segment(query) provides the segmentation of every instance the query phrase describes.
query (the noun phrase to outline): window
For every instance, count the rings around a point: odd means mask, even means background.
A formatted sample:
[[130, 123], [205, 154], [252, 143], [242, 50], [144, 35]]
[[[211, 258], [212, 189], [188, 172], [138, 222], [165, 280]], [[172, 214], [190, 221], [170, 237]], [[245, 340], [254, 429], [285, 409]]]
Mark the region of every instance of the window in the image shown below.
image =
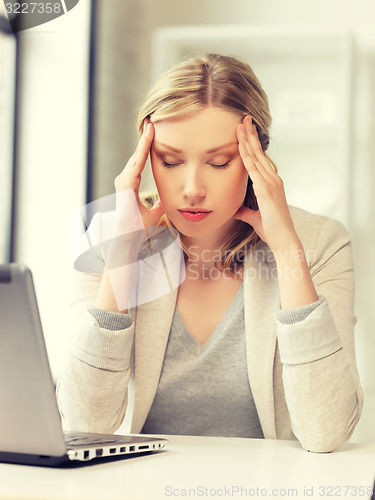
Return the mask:
[[1, 205], [0, 216], [0, 263], [8, 262], [11, 257], [12, 227], [12, 204], [13, 182], [14, 158], [14, 135], [15, 113], [15, 100], [16, 94], [15, 90], [16, 60], [16, 49], [17, 39], [15, 34], [11, 31], [9, 22], [4, 11], [4, 8], [0, 6], [0, 201]]

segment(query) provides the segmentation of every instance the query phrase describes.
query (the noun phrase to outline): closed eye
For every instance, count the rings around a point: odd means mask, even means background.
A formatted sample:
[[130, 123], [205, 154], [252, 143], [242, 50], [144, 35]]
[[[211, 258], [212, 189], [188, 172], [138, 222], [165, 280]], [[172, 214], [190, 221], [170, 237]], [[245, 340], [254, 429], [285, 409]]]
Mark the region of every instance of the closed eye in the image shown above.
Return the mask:
[[[172, 168], [182, 164], [184, 162], [177, 162], [173, 163], [171, 162], [167, 162], [164, 160], [162, 160], [163, 166], [166, 168]], [[208, 163], [208, 165], [209, 165], [216, 169], [223, 169], [227, 168], [230, 162], [230, 161], [227, 162], [222, 164]]]
[[162, 159], [163, 163], [163, 166], [167, 168], [171, 168], [179, 165], [182, 163], [169, 163], [163, 160]]
[[215, 168], [218, 169], [223, 169], [227, 168], [230, 162], [229, 161], [223, 164], [216, 164], [210, 163], [208, 164]]

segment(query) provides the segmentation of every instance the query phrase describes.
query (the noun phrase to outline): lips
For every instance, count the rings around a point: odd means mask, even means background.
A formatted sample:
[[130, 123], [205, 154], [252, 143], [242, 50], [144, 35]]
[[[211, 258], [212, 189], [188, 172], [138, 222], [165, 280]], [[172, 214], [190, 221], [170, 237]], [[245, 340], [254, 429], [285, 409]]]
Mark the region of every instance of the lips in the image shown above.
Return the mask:
[[179, 211], [183, 217], [187, 220], [191, 222], [198, 222], [202, 220], [208, 216], [208, 215], [212, 212], [202, 208], [197, 207], [195, 208], [180, 209]]

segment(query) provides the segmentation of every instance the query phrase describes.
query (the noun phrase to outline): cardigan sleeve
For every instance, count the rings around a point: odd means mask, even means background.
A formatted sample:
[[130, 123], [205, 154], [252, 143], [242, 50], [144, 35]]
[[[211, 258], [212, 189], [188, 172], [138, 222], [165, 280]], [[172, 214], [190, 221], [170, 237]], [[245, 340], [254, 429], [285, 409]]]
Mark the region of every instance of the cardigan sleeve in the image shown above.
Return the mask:
[[320, 305], [316, 307], [301, 321], [293, 322], [282, 322], [280, 317], [276, 316], [276, 329], [279, 346], [280, 358], [283, 364], [283, 379], [286, 401], [290, 415], [293, 432], [306, 450], [318, 452], [329, 452], [339, 447], [349, 439], [360, 417], [363, 401], [363, 394], [356, 365], [354, 343], [354, 327], [356, 320], [354, 313], [354, 274], [351, 244], [346, 230], [342, 224], [332, 219], [324, 219], [318, 232], [314, 246], [305, 250], [312, 278], [319, 297]]
[[87, 233], [87, 240], [93, 245], [76, 260], [75, 267], [80, 270], [74, 272], [73, 292], [74, 296], [71, 305], [71, 322], [73, 334], [64, 365], [58, 381], [56, 394], [63, 426], [67, 430], [110, 433], [116, 431], [123, 421], [127, 406], [130, 371], [130, 362], [134, 336], [134, 323], [131, 315], [117, 314], [108, 314], [93, 307], [101, 281], [104, 264], [100, 242], [106, 239], [104, 232], [110, 230], [112, 214], [95, 214]]
[[98, 320], [90, 311], [98, 290], [101, 280], [101, 275], [85, 273], [74, 271], [75, 277], [74, 283], [75, 297], [72, 303], [72, 327], [74, 331], [63, 368], [58, 381], [56, 394], [63, 426], [67, 430], [77, 430], [89, 432], [111, 433], [116, 431], [123, 421], [127, 405], [128, 393], [128, 386], [130, 375], [130, 360], [134, 334], [134, 324], [130, 315], [124, 315], [116, 320], [112, 320], [112, 326], [116, 323], [117, 329], [111, 330], [101, 327]]

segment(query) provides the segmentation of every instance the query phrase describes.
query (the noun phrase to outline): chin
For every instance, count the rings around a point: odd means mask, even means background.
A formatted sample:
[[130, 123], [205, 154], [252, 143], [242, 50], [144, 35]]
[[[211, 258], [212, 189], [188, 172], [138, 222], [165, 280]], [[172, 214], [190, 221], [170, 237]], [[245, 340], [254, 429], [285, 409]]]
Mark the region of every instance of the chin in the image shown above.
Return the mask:
[[203, 236], [207, 234], [207, 230], [202, 229], [204, 228], [194, 227], [187, 227], [181, 224], [174, 224], [174, 225], [181, 235], [184, 236], [193, 238], [194, 237], [199, 237]]
[[178, 231], [182, 236], [194, 238], [199, 238], [205, 236], [210, 232], [207, 227], [202, 226], [198, 223], [188, 223], [184, 224], [184, 222], [176, 222], [169, 218], [173, 225]]

